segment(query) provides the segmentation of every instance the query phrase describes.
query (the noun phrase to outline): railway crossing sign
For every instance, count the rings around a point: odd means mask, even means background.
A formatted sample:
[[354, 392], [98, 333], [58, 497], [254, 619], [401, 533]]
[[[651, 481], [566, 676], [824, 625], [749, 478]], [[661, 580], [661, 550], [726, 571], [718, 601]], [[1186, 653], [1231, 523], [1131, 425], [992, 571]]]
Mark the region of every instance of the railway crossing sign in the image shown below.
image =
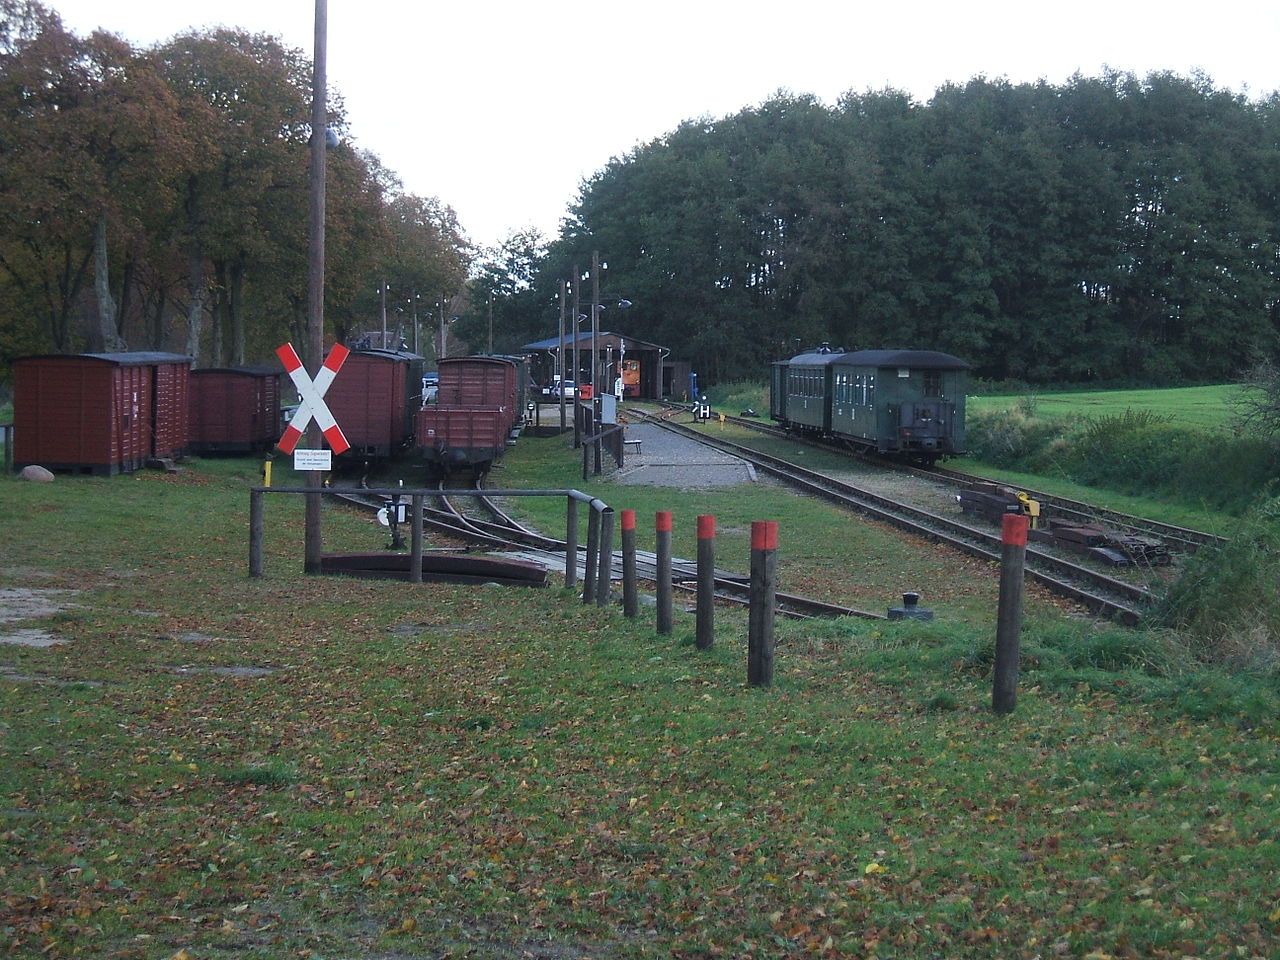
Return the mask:
[[292, 453], [312, 418], [316, 419], [334, 454], [340, 454], [351, 447], [323, 398], [350, 351], [341, 344], [336, 344], [326, 358], [314, 381], [308, 375], [291, 343], [286, 343], [275, 351], [299, 392], [300, 404], [277, 445], [284, 453]]

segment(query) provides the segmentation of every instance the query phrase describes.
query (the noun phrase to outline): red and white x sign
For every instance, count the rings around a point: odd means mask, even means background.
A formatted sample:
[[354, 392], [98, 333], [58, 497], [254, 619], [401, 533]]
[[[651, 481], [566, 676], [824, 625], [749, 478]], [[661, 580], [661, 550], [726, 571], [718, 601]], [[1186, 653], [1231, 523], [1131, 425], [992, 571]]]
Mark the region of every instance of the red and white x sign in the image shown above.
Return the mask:
[[340, 454], [351, 447], [323, 398], [350, 351], [341, 344], [335, 344], [312, 382], [291, 343], [287, 343], [277, 349], [276, 353], [297, 388], [300, 404], [278, 444], [279, 448], [290, 455], [314, 416], [334, 454]]

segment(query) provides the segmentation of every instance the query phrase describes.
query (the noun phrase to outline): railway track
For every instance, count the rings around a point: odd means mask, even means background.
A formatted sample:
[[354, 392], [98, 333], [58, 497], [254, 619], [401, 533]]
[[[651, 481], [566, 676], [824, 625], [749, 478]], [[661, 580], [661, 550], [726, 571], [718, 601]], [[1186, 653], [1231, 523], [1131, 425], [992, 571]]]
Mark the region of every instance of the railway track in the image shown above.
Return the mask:
[[[999, 535], [949, 517], [887, 498], [850, 482], [798, 466], [785, 460], [663, 418], [634, 411], [649, 421], [740, 457], [759, 469], [797, 488], [928, 539], [943, 542], [971, 556], [998, 562], [1003, 551]], [[1036, 546], [1028, 546], [1026, 557], [1027, 576], [1058, 595], [1079, 603], [1096, 614], [1135, 625], [1156, 596], [1147, 589], [1054, 555]]]
[[[564, 569], [566, 542], [530, 529], [512, 518], [491, 498], [483, 496], [452, 497], [442, 485], [432, 498], [439, 505], [423, 507], [423, 525], [443, 535], [488, 549], [515, 552], [522, 558], [542, 563], [550, 569]], [[797, 595], [779, 592], [775, 597], [775, 613], [793, 619], [852, 617], [884, 621], [887, 616]], [[722, 571], [714, 578], [716, 602], [737, 606], [748, 606], [750, 585], [746, 576]], [[373, 514], [384, 508], [385, 499], [354, 490], [331, 489], [324, 491], [332, 498]], [[693, 561], [673, 559], [671, 566], [673, 587], [683, 593], [696, 594], [697, 566]], [[637, 551], [637, 576], [652, 582], [657, 579], [657, 556], [651, 552]], [[611, 579], [622, 579], [621, 552], [615, 552], [611, 563]], [[475, 516], [476, 510], [466, 509], [454, 501], [473, 501], [489, 518]], [[580, 548], [578, 582], [585, 576], [585, 559]]]
[[[1206, 546], [1221, 546], [1225, 541], [1224, 537], [1100, 507], [1047, 492], [1018, 485], [1017, 489], [1040, 503], [1043, 516], [1051, 516], [1079, 524], [1101, 524], [1121, 532], [1158, 538], [1174, 552], [1188, 554]], [[725, 415], [725, 422], [768, 436], [830, 452], [839, 450], [859, 463], [877, 469], [903, 473], [953, 485], [959, 490], [977, 482], [985, 482], [1005, 486], [1011, 485], [963, 471], [940, 467], [925, 468], [879, 461], [858, 451], [839, 448], [807, 439], [760, 420], [741, 416]], [[685, 407], [673, 408], [679, 413]]]

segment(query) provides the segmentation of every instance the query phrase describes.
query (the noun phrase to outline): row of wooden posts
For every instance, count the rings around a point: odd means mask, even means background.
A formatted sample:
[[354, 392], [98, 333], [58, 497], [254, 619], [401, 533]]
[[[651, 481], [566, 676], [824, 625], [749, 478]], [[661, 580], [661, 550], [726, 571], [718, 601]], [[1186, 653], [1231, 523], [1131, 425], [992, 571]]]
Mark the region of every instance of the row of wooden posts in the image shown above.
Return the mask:
[[[748, 685], [771, 686], [774, 674], [774, 611], [776, 596], [776, 560], [779, 524], [772, 521], [752, 522], [748, 628]], [[707, 650], [714, 645], [715, 617], [715, 517], [701, 514], [697, 519], [696, 604], [695, 647]], [[609, 601], [611, 562], [603, 559], [613, 557], [611, 512], [590, 515], [582, 602], [606, 606]], [[672, 572], [672, 512], [659, 510], [655, 516], [655, 541], [656, 627], [659, 634], [670, 634], [673, 629], [674, 590]], [[636, 568], [636, 512], [628, 509], [620, 512], [623, 603], [624, 615], [635, 618], [639, 611]], [[577, 565], [572, 554], [566, 557], [566, 586], [574, 586]], [[602, 569], [592, 569], [598, 561]], [[599, 521], [600, 530], [593, 529]]]
[[[1025, 557], [1028, 534], [1028, 518], [1021, 513], [1006, 513], [1002, 519], [1002, 555], [992, 705], [997, 713], [1011, 713], [1016, 706]], [[613, 510], [597, 498], [576, 491], [488, 490], [488, 496], [566, 496], [565, 587], [573, 589], [577, 583], [578, 502], [589, 508], [583, 602], [605, 607], [611, 600], [613, 541]], [[774, 611], [776, 595], [778, 523], [770, 521], [752, 522], [751, 539], [748, 640], [748, 684], [754, 686], [771, 686], [774, 674]], [[715, 517], [703, 514], [697, 518], [697, 597], [695, 643], [699, 649], [708, 649], [714, 644]], [[661, 510], [655, 514], [656, 556], [657, 632], [670, 635], [673, 627], [672, 513]], [[268, 493], [319, 495], [318, 489], [253, 487], [250, 498], [249, 574], [253, 577], [263, 576], [263, 496]], [[627, 617], [638, 614], [636, 563], [636, 511], [621, 511], [623, 611]], [[411, 582], [421, 582], [422, 503], [429, 490], [366, 490], [361, 492], [398, 498], [408, 494], [411, 505]], [[483, 491], [450, 491], [450, 495], [479, 496]]]
[[[1002, 554], [992, 698], [992, 709], [998, 713], [1012, 713], [1016, 706], [1028, 522], [1026, 514], [1010, 512], [1002, 517]], [[748, 628], [748, 685], [769, 686], [773, 682], [775, 654], [774, 623], [778, 534], [777, 522], [765, 521], [752, 523]], [[695, 642], [698, 649], [708, 649], [714, 644], [715, 517], [701, 514], [697, 519], [697, 593]], [[660, 510], [655, 517], [655, 540], [657, 601], [656, 622], [659, 634], [671, 634], [673, 624], [672, 513]], [[610, 510], [602, 513], [605, 542], [595, 541], [589, 523], [586, 574], [582, 601], [603, 606], [609, 602], [610, 572], [608, 563], [600, 571], [591, 570], [593, 557], [612, 557]], [[636, 511], [623, 509], [621, 516], [624, 615], [635, 618], [638, 611], [636, 584]], [[567, 559], [566, 584], [572, 587], [577, 568], [570, 555]]]

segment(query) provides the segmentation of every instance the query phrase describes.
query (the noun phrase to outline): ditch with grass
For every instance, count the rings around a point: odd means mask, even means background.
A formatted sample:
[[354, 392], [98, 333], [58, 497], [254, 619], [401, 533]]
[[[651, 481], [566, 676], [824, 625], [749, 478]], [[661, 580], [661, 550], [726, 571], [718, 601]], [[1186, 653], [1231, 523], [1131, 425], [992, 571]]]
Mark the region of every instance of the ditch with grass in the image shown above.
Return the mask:
[[[935, 621], [779, 621], [776, 684], [765, 690], [746, 686], [746, 614], [718, 609], [715, 647], [695, 649], [693, 615], [678, 607], [674, 634], [657, 635], [650, 606], [635, 619], [583, 604], [565, 591], [315, 578], [302, 574], [302, 502], [267, 497], [265, 576], [247, 577], [248, 489], [260, 479], [255, 460], [193, 460], [182, 473], [60, 479], [47, 485], [0, 479], [0, 598], [42, 596], [46, 612], [0, 625], [0, 632], [46, 631], [55, 645], [0, 644], [0, 937], [12, 956], [324, 958], [1099, 957], [1270, 958], [1280, 945], [1280, 783], [1276, 675], [1266, 652], [1275, 634], [1199, 624], [1178, 628], [1131, 630], [1099, 623], [1029, 587], [1018, 708], [1007, 717], [989, 711], [997, 584], [995, 570], [765, 483], [707, 492], [582, 482], [566, 440], [523, 438], [493, 478], [495, 487], [578, 487], [640, 517], [640, 546], [651, 548], [653, 512], [674, 511], [676, 553], [692, 557], [697, 514], [718, 517], [717, 563], [746, 570], [750, 521], [778, 520], [780, 587], [883, 613], [907, 588], [921, 591]], [[372, 520], [343, 506], [324, 507], [326, 550], [379, 550], [387, 536]], [[513, 505], [558, 535], [564, 503], [522, 500]], [[1254, 562], [1269, 550], [1270, 518], [1256, 518]]]

